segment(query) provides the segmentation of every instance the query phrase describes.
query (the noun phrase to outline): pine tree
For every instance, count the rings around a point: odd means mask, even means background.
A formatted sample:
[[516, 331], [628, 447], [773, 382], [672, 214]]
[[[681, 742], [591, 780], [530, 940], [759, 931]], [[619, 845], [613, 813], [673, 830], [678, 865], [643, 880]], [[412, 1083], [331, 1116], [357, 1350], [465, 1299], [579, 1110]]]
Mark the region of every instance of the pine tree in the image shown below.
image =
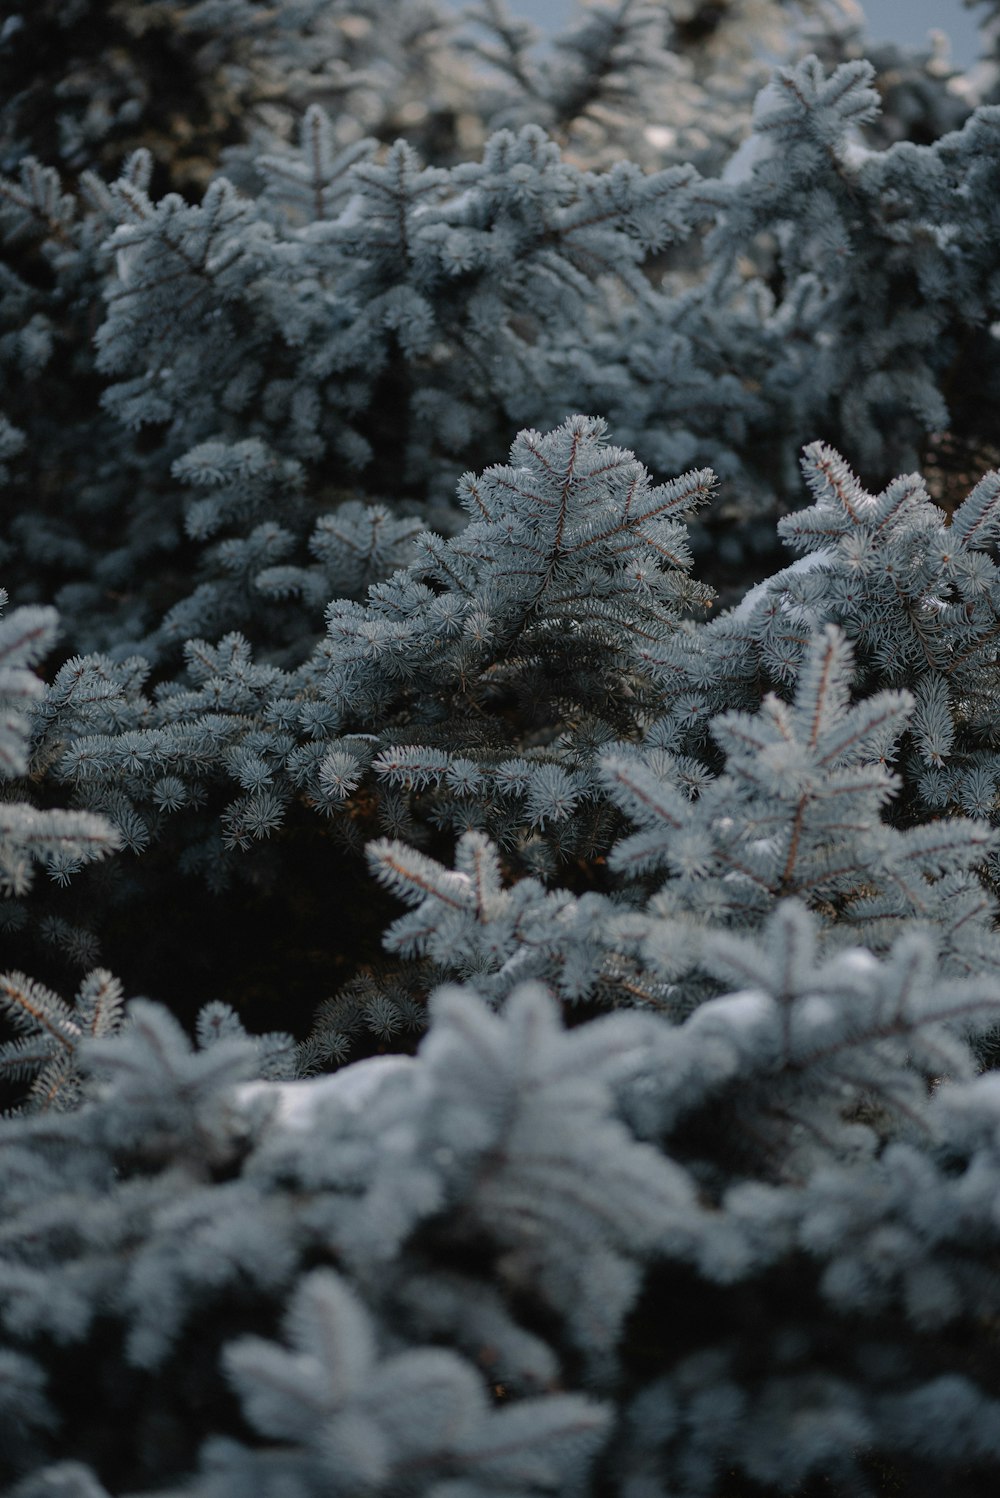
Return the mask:
[[963, 75], [942, 54], [872, 46], [851, 0], [591, 0], [548, 47], [499, 0], [459, 13], [432, 0], [84, 0], [16, 3], [0, 25], [0, 560], [15, 607], [0, 622], [0, 1484], [16, 1498], [361, 1498], [901, 1498], [979, 1498], [1000, 1466], [998, 1239], [1000, 456], [991, 432], [999, 378], [997, 6], [983, 5], [982, 62]]

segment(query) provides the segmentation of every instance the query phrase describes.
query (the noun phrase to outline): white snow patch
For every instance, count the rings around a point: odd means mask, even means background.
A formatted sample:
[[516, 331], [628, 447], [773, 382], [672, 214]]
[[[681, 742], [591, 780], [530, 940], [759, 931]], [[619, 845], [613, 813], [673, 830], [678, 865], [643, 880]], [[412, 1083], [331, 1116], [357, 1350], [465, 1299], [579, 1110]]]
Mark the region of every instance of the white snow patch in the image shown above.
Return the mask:
[[824, 547], [798, 559], [788, 567], [757, 584], [746, 593], [740, 602], [727, 616], [732, 620], [747, 620], [761, 601], [770, 594], [779, 593], [791, 577], [803, 574], [835, 561], [837, 554], [832, 548]]
[[396, 1086], [401, 1078], [413, 1074], [418, 1064], [416, 1058], [405, 1056], [379, 1056], [352, 1063], [331, 1075], [288, 1082], [257, 1081], [243, 1084], [234, 1090], [239, 1106], [252, 1110], [262, 1101], [270, 1106], [269, 1123], [283, 1129], [306, 1132], [314, 1127], [317, 1117], [331, 1100], [339, 1107], [360, 1113], [371, 1104], [385, 1086]]

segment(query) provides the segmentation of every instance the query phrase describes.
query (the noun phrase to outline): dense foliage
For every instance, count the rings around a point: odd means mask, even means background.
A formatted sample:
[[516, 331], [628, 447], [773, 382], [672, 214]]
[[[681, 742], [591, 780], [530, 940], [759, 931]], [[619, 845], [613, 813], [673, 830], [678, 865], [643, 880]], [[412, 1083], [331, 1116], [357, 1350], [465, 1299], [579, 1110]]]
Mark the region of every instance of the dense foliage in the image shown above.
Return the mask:
[[1000, 1463], [1000, 447], [1000, 10], [982, 4], [983, 58], [964, 75], [943, 54], [869, 47], [853, 0], [593, 0], [550, 46], [493, 0], [459, 14], [430, 0], [14, 0], [0, 26], [0, 569], [11, 602], [0, 622], [0, 1088], [0, 1482], [19, 1498], [320, 1498], [889, 1498], [991, 1492]]

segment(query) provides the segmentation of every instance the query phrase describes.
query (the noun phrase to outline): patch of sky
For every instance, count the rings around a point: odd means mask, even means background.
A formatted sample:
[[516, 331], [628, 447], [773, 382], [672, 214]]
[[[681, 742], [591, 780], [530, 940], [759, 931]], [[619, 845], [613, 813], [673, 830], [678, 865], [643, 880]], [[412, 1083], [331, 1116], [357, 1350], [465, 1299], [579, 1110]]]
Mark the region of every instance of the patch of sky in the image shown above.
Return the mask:
[[[969, 66], [977, 56], [976, 33], [976, 15], [959, 0], [867, 0], [862, 4], [872, 39], [891, 40], [910, 47], [925, 47], [931, 30], [943, 30], [950, 38], [952, 58], [962, 67]], [[513, 14], [525, 18], [547, 32], [555, 31], [571, 19], [576, 7], [573, 0], [513, 0], [509, 7]]]

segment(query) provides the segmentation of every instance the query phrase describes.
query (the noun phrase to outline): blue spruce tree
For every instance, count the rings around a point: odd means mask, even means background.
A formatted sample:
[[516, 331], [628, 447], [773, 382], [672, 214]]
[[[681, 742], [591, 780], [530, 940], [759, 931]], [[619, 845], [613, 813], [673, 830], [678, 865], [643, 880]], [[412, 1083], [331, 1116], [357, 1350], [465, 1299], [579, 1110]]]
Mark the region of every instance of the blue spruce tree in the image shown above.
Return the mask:
[[997, 5], [982, 5], [982, 59], [963, 73], [944, 54], [872, 45], [852, 0], [591, 0], [549, 44], [498, 0], [459, 10], [430, 0], [13, 1], [0, 26], [0, 560], [13, 605], [0, 626], [0, 1483], [17, 1498], [923, 1498], [991, 1492], [1000, 1463], [999, 1237], [1000, 529]]

